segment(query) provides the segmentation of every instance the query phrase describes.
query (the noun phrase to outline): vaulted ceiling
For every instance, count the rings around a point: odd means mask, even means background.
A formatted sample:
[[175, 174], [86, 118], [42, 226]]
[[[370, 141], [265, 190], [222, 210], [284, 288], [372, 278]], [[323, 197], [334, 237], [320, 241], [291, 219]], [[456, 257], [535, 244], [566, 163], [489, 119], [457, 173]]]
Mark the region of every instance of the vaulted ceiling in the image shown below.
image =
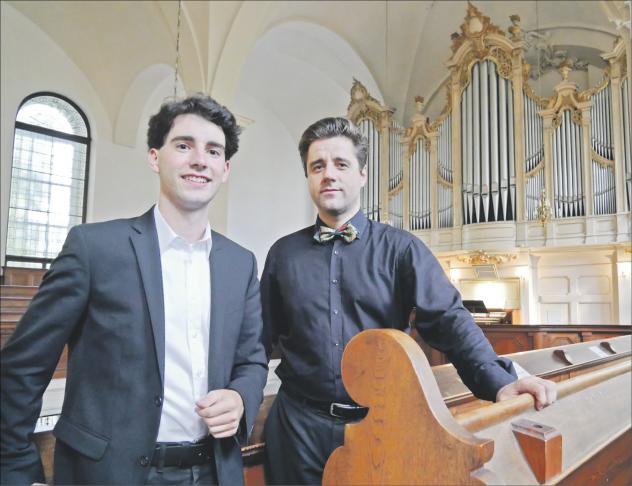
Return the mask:
[[[466, 12], [467, 1], [449, 1], [221, 1], [182, 1], [180, 45], [180, 61], [182, 80], [187, 91], [206, 91], [230, 106], [243, 73], [244, 65], [263, 39], [274, 40], [256, 55], [270, 57], [258, 60], [274, 72], [288, 72], [278, 66], [283, 58], [339, 73], [334, 82], [351, 85], [351, 76], [371, 78], [361, 80], [380, 92], [374, 94], [395, 109], [399, 120], [407, 123], [414, 110], [414, 95], [424, 95], [436, 112], [443, 97], [441, 89], [449, 73], [444, 63], [451, 57], [450, 34], [459, 31]], [[178, 3], [174, 1], [9, 1], [11, 5], [24, 14], [61, 47], [82, 71], [98, 93], [114, 125], [131, 87], [140, 76], [166, 77], [176, 58]], [[504, 31], [510, 26], [509, 15], [519, 14], [523, 31], [545, 33], [551, 46], [564, 47], [572, 55], [594, 65], [601, 63], [598, 53], [610, 50], [618, 33], [616, 21], [627, 18], [629, 27], [629, 7], [621, 1], [531, 1], [476, 1], [474, 5]], [[300, 24], [310, 23], [339, 40], [330, 42], [314, 34], [314, 29], [299, 29]], [[344, 72], [345, 65], [356, 67], [358, 58], [366, 68], [365, 72]], [[343, 40], [357, 59], [347, 63], [348, 56], [339, 46]], [[287, 85], [297, 84], [290, 78]]]

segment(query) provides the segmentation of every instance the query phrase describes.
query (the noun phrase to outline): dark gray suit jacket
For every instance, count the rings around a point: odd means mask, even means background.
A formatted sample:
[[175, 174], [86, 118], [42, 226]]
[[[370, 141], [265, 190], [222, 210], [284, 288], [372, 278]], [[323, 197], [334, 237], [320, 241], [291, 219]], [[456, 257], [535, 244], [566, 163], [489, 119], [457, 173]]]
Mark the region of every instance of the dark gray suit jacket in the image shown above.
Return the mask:
[[[42, 468], [37, 451], [30, 437], [41, 408], [41, 399], [65, 344], [69, 344], [67, 379], [63, 408], [54, 432], [57, 439], [54, 468], [56, 484], [144, 484], [148, 473], [147, 458], [151, 457], [157, 436], [162, 406], [165, 353], [164, 307], [159, 247], [153, 214], [152, 210], [137, 218], [82, 225], [72, 228], [61, 252], [45, 276], [39, 290], [1, 355], [1, 484], [26, 484], [43, 479]], [[261, 339], [261, 309], [255, 255], [213, 231], [210, 259], [211, 279], [211, 312], [208, 375], [208, 390], [230, 388], [239, 392], [246, 407], [238, 436], [215, 441], [215, 456], [220, 483], [232, 485], [243, 481], [239, 439], [243, 440], [254, 424], [267, 374], [267, 362]]]

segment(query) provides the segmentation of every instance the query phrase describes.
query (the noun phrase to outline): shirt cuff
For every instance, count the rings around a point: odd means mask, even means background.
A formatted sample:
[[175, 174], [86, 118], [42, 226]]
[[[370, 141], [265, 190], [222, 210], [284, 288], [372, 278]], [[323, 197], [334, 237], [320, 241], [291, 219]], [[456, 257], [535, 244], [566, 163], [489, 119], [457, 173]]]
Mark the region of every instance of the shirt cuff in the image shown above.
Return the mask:
[[517, 375], [513, 365], [512, 361], [506, 358], [499, 357], [499, 358], [490, 363], [483, 364], [476, 373], [475, 380], [478, 384], [481, 393], [480, 398], [491, 401], [495, 401], [498, 391], [503, 387], [517, 380]]

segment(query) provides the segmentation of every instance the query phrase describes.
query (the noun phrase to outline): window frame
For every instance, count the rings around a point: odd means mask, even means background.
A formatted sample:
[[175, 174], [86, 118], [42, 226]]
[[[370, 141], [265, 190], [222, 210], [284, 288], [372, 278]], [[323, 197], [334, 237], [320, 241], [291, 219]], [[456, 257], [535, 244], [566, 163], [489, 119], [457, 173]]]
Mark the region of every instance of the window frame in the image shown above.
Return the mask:
[[[15, 148], [16, 130], [19, 129], [74, 142], [81, 143], [86, 145], [86, 152], [81, 223], [86, 223], [88, 191], [90, 168], [91, 131], [88, 119], [84, 112], [75, 102], [63, 95], [49, 91], [41, 91], [31, 94], [23, 99], [16, 112], [14, 119], [14, 127], [11, 154], [11, 176], [9, 192], [10, 195], [13, 184], [13, 172], [14, 162], [13, 155]], [[18, 112], [30, 99], [46, 96], [57, 98], [69, 104], [81, 117], [86, 128], [86, 136], [70, 134], [56, 130], [26, 123], [17, 120]], [[6, 252], [4, 260], [5, 267], [11, 267], [10, 262], [19, 262], [40, 264], [42, 268], [48, 268], [54, 258], [18, 255], [12, 255]], [[9, 220], [7, 215], [7, 226], [5, 248], [8, 242], [8, 230]]]

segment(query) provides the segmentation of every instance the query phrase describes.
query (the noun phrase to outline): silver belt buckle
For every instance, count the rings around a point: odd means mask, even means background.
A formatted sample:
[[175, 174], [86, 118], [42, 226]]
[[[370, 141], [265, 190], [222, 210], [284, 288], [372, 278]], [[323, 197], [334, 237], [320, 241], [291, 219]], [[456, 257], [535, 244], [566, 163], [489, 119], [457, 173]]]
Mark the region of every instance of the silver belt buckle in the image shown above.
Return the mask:
[[332, 402], [330, 405], [329, 410], [330, 417], [331, 416], [335, 418], [344, 418], [344, 417], [334, 412], [334, 406], [340, 405], [340, 404]]

